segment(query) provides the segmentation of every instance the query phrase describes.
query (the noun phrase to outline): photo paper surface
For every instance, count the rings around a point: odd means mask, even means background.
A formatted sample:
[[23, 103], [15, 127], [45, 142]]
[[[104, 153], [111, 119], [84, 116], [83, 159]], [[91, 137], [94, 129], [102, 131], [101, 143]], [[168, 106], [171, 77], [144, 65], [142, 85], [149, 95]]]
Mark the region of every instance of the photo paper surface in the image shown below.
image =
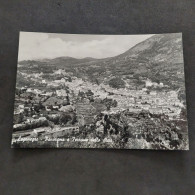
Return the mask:
[[62, 34], [27, 32], [20, 32], [17, 76], [16, 83], [13, 128], [11, 148], [97, 148], [130, 149], [189, 150], [186, 104], [182, 33], [139, 35], [104, 35]]

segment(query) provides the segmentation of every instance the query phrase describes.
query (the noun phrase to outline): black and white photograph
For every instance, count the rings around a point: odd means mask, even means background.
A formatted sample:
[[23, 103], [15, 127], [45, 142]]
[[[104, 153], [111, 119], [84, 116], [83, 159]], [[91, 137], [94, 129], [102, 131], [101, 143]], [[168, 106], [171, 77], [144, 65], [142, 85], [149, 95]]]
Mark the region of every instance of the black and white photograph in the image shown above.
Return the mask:
[[13, 131], [11, 144], [11, 148], [87, 148], [132, 149], [175, 150], [189, 150], [185, 86], [184, 65], [182, 39], [182, 33], [156, 34], [122, 35], [68, 34], [64, 34], [29, 32], [20, 32], [19, 41], [17, 73], [15, 94], [14, 117]]

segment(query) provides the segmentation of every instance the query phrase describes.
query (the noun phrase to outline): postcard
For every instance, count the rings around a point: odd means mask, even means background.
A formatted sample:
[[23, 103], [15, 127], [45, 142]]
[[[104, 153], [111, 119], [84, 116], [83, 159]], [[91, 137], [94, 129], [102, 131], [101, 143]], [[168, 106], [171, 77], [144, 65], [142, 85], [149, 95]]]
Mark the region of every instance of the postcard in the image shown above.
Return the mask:
[[13, 120], [12, 148], [77, 148], [132, 149], [175, 150], [189, 150], [184, 70], [182, 39], [182, 33], [158, 34], [129, 35], [63, 34], [28, 32], [20, 32], [17, 75], [15, 95], [14, 115]]

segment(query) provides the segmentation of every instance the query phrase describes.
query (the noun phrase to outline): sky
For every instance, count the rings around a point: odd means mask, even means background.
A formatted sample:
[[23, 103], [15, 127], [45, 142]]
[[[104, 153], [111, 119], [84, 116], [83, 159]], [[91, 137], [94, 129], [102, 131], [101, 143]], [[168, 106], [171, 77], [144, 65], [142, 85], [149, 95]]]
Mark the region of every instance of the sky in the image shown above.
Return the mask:
[[65, 56], [77, 58], [82, 58], [89, 57], [101, 59], [100, 58], [112, 57], [123, 53], [135, 45], [139, 43], [152, 36], [148, 34], [146, 35], [96, 35], [74, 34], [62, 34], [48, 33], [26, 32], [20, 32], [19, 48], [18, 61], [25, 60], [32, 60], [49, 58], [50, 59]]

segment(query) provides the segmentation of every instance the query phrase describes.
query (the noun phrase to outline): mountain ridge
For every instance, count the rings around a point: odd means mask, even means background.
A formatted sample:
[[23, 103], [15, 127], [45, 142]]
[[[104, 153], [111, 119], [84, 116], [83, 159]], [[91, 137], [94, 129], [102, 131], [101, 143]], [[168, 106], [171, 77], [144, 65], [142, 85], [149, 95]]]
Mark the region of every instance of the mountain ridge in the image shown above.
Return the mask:
[[29, 62], [48, 62], [52, 61], [59, 60], [61, 59], [62, 61], [65, 60], [77, 60], [83, 62], [97, 61], [108, 60], [112, 59], [117, 58], [123, 57], [129, 53], [132, 55], [134, 54], [132, 52], [136, 53], [135, 49], [141, 46], [143, 50], [143, 44], [152, 40], [152, 39], [156, 41], [159, 37], [162, 38], [164, 37], [167, 38], [167, 36], [173, 38], [173, 37], [177, 37], [181, 38], [182, 36], [182, 34], [180, 33], [170, 33], [168, 34], [158, 34], [151, 36], [153, 37], [148, 38], [145, 40], [137, 44], [130, 48], [126, 51], [118, 55], [110, 57], [104, 58], [96, 58], [90, 57], [78, 58], [67, 56], [62, 56], [50, 59], [50, 58], [43, 59], [29, 60], [23, 60], [18, 62], [19, 64]]

